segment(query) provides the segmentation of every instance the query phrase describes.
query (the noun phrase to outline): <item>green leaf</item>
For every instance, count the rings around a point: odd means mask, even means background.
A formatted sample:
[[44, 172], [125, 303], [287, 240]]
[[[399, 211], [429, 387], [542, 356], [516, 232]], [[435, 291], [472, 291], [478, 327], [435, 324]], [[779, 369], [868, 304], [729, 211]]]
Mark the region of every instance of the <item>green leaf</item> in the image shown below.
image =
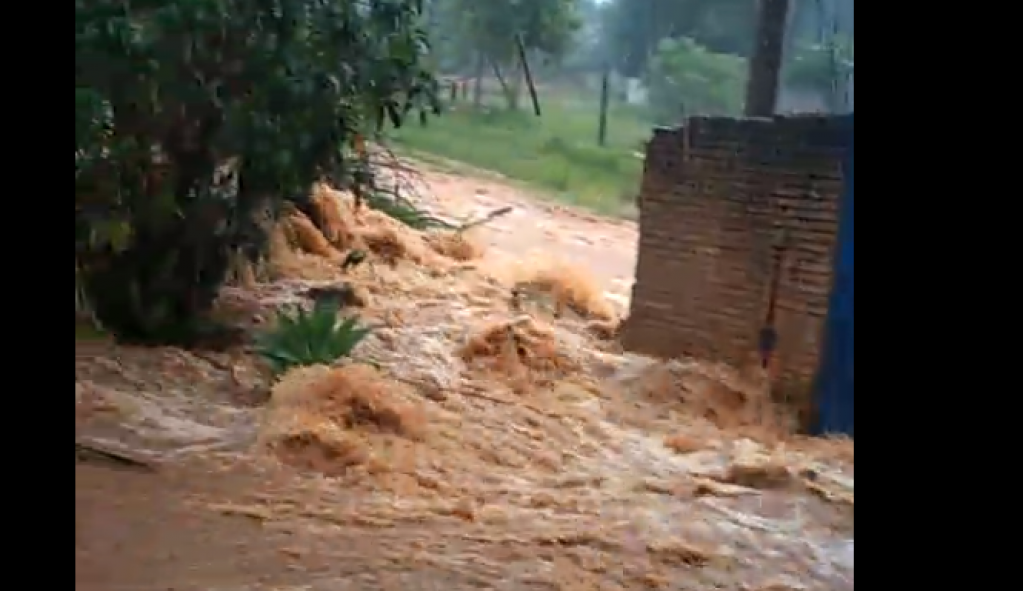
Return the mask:
[[338, 323], [336, 307], [327, 304], [315, 305], [311, 312], [298, 309], [283, 309], [279, 311], [277, 321], [274, 328], [258, 336], [256, 351], [277, 375], [295, 366], [333, 363], [341, 358], [349, 356], [361, 341], [371, 333], [371, 329], [360, 326], [358, 317], [348, 316]]

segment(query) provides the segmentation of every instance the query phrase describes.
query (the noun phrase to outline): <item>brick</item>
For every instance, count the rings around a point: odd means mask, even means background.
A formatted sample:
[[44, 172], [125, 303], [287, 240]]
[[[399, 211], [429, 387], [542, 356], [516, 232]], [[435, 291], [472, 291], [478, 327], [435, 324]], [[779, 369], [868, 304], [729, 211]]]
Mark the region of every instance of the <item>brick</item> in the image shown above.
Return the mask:
[[631, 310], [622, 332], [623, 345], [630, 350], [663, 357], [692, 356], [742, 367], [756, 356], [757, 337], [767, 313], [769, 284], [775, 267], [774, 256], [782, 231], [788, 231], [789, 242], [777, 299], [778, 359], [777, 386], [788, 396], [806, 398], [816, 367], [832, 277], [831, 259], [836, 240], [838, 203], [841, 189], [841, 161], [848, 139], [849, 117], [795, 116], [760, 119], [705, 117], [690, 118], [682, 128], [658, 128], [648, 145], [639, 202], [641, 235]]

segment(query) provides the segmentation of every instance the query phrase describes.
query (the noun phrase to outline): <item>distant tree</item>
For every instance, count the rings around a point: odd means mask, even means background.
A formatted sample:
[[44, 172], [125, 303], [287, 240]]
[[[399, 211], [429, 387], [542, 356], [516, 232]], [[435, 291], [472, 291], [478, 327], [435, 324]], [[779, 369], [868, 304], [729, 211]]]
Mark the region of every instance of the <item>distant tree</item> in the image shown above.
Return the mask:
[[691, 39], [663, 39], [651, 61], [647, 77], [650, 104], [658, 123], [668, 125], [678, 123], [683, 116], [700, 115], [737, 115], [741, 113], [746, 72], [746, 60], [738, 56], [711, 52]]
[[830, 111], [839, 111], [844, 105], [844, 94], [854, 74], [854, 44], [851, 37], [839, 35], [823, 43], [801, 44], [796, 46], [784, 70], [784, 81], [790, 87], [812, 91], [825, 98]]
[[612, 57], [610, 49], [604, 41], [603, 32], [605, 19], [604, 15], [610, 4], [597, 2], [596, 0], [580, 0], [578, 11], [579, 27], [575, 34], [573, 42], [562, 63], [563, 69], [571, 73], [593, 73], [601, 70], [606, 62], [610, 61]]
[[578, 12], [580, 0], [437, 0], [445, 20], [437, 25], [447, 40], [452, 53], [458, 55], [457, 62], [463, 64], [472, 61], [474, 74], [479, 79], [488, 70], [494, 69], [501, 75], [511, 108], [516, 108], [519, 100], [522, 77], [521, 66], [517, 52], [516, 37], [520, 37], [528, 53], [551, 59], [560, 59], [569, 51], [581, 24]]
[[752, 47], [752, 34], [755, 21], [755, 0], [612, 0], [604, 13], [603, 38], [615, 60], [615, 68], [626, 77], [641, 77], [662, 39], [688, 37], [714, 53], [728, 53], [746, 56]]

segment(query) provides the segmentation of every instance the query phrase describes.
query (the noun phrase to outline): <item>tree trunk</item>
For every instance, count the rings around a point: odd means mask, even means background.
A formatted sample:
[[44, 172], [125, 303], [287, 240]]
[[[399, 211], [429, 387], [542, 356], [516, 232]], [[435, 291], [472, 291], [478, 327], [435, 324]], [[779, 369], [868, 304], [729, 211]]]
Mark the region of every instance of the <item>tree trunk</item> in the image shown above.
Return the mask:
[[521, 87], [521, 71], [520, 66], [513, 70], [514, 77], [510, 84], [505, 78], [498, 63], [492, 60], [491, 63], [493, 73], [499, 84], [506, 101], [509, 110], [514, 111], [518, 110], [519, 100], [519, 95]]
[[519, 111], [523, 82], [524, 78], [522, 64], [517, 60], [513, 69], [509, 92], [509, 105], [511, 111]]
[[759, 10], [755, 48], [749, 63], [749, 74], [746, 97], [745, 115], [755, 117], [767, 117], [775, 115], [784, 48], [784, 42], [789, 10], [789, 0], [759, 0]]
[[201, 217], [187, 215], [186, 218], [158, 228], [136, 225], [134, 242], [125, 251], [109, 254], [83, 274], [84, 286], [96, 317], [103, 326], [123, 342], [152, 345], [202, 346], [224, 335], [213, 335], [207, 317], [227, 272], [229, 262], [227, 241], [215, 233]]
[[473, 103], [474, 109], [479, 110], [482, 105], [482, 90], [483, 80], [486, 64], [486, 57], [480, 52], [477, 56], [477, 58], [474, 75]]

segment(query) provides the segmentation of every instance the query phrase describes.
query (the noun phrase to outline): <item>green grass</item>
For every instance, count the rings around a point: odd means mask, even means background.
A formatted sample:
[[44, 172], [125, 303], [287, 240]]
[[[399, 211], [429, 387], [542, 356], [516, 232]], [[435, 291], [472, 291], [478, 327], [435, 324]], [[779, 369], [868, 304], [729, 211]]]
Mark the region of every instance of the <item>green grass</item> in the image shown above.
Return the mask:
[[81, 342], [103, 340], [107, 338], [107, 334], [92, 323], [82, 320], [76, 318], [75, 329], [75, 342]]
[[395, 146], [417, 153], [437, 156], [495, 172], [544, 190], [560, 201], [611, 215], [622, 215], [634, 210], [634, 199], [638, 191], [643, 162], [635, 153], [643, 153], [642, 143], [651, 137], [652, 125], [637, 111], [624, 106], [615, 106], [609, 114], [607, 146], [597, 146], [598, 109], [596, 101], [561, 97], [547, 100], [541, 95], [542, 118], [537, 118], [525, 100], [522, 111], [510, 112], [497, 101], [490, 101], [487, 109], [476, 113], [467, 102], [429, 121], [426, 126], [411, 124], [390, 133]]

